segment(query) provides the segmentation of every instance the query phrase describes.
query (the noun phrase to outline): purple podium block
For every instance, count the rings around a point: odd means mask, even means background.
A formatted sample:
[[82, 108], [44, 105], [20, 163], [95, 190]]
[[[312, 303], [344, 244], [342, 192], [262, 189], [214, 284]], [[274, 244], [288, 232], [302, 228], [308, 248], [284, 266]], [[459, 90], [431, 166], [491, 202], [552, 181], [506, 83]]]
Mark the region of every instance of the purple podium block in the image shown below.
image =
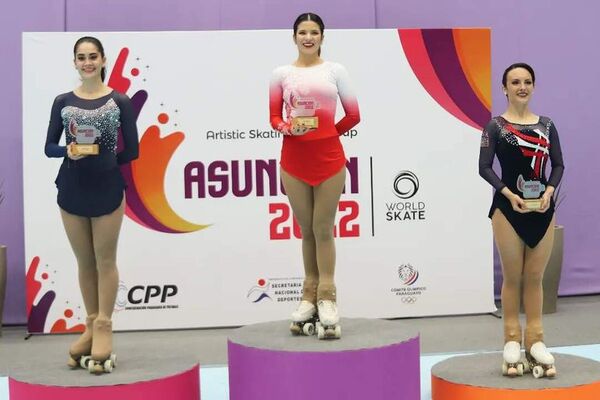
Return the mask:
[[228, 340], [228, 351], [230, 400], [275, 400], [338, 399], [351, 400], [355, 399], [420, 400], [420, 358], [418, 333], [401, 322], [367, 319], [341, 319], [342, 338], [338, 340], [319, 340], [314, 336], [293, 336], [289, 330], [289, 321], [279, 321], [250, 325], [236, 330]]

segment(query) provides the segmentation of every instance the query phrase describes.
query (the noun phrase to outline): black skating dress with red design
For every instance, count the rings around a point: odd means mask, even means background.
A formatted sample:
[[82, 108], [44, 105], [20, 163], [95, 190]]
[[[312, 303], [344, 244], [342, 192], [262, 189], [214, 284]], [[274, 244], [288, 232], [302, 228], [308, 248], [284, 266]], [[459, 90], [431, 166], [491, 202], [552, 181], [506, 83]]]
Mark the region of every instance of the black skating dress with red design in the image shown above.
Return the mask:
[[[512, 123], [500, 116], [492, 119], [487, 125], [482, 133], [479, 162], [479, 174], [496, 189], [489, 215], [490, 219], [496, 209], [501, 211], [523, 241], [532, 248], [538, 244], [545, 234], [554, 214], [554, 203], [553, 199], [549, 208], [545, 213], [534, 212], [520, 213], [514, 211], [509, 200], [500, 192], [505, 186], [522, 198], [540, 198], [548, 185], [556, 187], [562, 178], [564, 167], [558, 133], [551, 118], [540, 116], [538, 122], [533, 124], [520, 124]], [[494, 156], [498, 157], [502, 172], [502, 178], [499, 178], [492, 168]], [[552, 169], [549, 179], [545, 178], [545, 169], [548, 159], [550, 159]]]

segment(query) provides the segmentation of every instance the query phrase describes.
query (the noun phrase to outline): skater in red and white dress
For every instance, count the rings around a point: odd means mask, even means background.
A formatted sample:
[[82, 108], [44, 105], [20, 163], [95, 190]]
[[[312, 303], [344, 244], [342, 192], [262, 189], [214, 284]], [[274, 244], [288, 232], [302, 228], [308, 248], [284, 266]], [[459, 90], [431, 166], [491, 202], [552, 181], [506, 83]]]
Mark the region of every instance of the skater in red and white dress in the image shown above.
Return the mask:
[[[270, 86], [270, 121], [273, 128], [284, 134], [281, 156], [281, 177], [293, 211], [302, 231], [302, 250], [305, 274], [302, 300], [292, 317], [291, 332], [312, 334], [316, 320], [319, 338], [341, 336], [336, 300], [336, 288], [334, 280], [335, 258], [335, 247], [333, 233], [335, 217], [346, 176], [346, 158], [339, 136], [354, 127], [360, 120], [358, 105], [346, 70], [342, 65], [321, 59], [321, 47], [324, 37], [324, 23], [317, 14], [305, 13], [298, 16], [293, 26], [293, 40], [298, 49], [298, 57], [292, 64], [279, 67], [274, 70]], [[335, 123], [336, 108], [338, 96], [346, 115]]]

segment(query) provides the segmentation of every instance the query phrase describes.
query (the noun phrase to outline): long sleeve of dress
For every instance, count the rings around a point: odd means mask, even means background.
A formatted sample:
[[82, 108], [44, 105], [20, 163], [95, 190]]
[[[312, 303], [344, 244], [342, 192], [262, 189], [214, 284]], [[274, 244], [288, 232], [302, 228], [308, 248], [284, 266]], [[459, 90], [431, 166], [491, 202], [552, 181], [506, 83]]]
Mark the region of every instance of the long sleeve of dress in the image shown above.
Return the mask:
[[120, 165], [127, 163], [138, 158], [139, 152], [139, 144], [135, 113], [132, 106], [131, 101], [125, 94], [118, 97], [118, 105], [120, 109], [121, 117], [121, 129], [124, 147], [122, 151], [117, 154], [117, 163]]
[[270, 123], [273, 129], [287, 135], [291, 135], [291, 123], [284, 120], [283, 115], [283, 107], [284, 103], [283, 98], [283, 90], [281, 82], [281, 75], [277, 69], [273, 73], [269, 87], [269, 99], [270, 119]]
[[45, 145], [45, 153], [47, 157], [59, 158], [59, 157], [67, 157], [67, 148], [58, 144], [64, 129], [61, 115], [61, 111], [63, 106], [62, 96], [58, 96], [54, 101], [51, 110], [50, 118]]
[[499, 129], [493, 120], [484, 128], [481, 138], [479, 161], [479, 172], [480, 176], [493, 186], [496, 190], [500, 190], [506, 186], [498, 176], [492, 167], [494, 158], [496, 151], [496, 145], [498, 141]]
[[551, 122], [549, 130], [550, 134], [550, 144], [549, 155], [552, 167], [550, 176], [548, 180], [548, 185], [556, 187], [560, 183], [564, 170], [564, 166], [561, 147], [559, 138], [557, 130], [553, 122]]
[[337, 84], [338, 92], [343, 109], [344, 109], [345, 115], [341, 120], [336, 123], [335, 128], [340, 135], [348, 131], [360, 122], [360, 115], [358, 102], [351, 84], [348, 72], [343, 66], [338, 65], [337, 72]]

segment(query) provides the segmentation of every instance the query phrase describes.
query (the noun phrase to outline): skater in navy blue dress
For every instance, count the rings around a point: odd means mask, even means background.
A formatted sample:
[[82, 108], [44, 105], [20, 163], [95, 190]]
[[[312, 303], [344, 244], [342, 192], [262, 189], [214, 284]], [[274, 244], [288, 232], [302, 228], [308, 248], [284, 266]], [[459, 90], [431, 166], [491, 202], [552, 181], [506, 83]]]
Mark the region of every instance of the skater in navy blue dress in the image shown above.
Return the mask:
[[[534, 114], [529, 108], [529, 102], [534, 90], [535, 74], [529, 64], [517, 63], [507, 68], [502, 78], [503, 89], [508, 101], [508, 107], [502, 115], [493, 118], [482, 132], [479, 166], [480, 175], [496, 189], [489, 215], [491, 219], [496, 244], [501, 258], [503, 273], [503, 283], [501, 296], [504, 321], [504, 335], [505, 341], [503, 374], [511, 376], [521, 375], [524, 368], [538, 366], [533, 371], [535, 375], [554, 376], [556, 372], [552, 355], [547, 350], [543, 341], [542, 308], [543, 295], [542, 278], [552, 249], [554, 230], [554, 205], [553, 194], [562, 177], [564, 167], [558, 132], [551, 118]], [[523, 290], [523, 302], [527, 321], [523, 336], [519, 320], [519, 313], [521, 301], [521, 286]], [[501, 179], [492, 168], [494, 156], [498, 157], [502, 171]], [[521, 344], [523, 340], [528, 363], [521, 362]], [[551, 165], [551, 173], [547, 180], [545, 171], [549, 160]]]
[[[69, 365], [74, 367], [79, 364], [96, 373], [112, 367], [112, 315], [119, 283], [119, 277], [116, 262], [117, 243], [124, 213], [124, 192], [126, 185], [119, 166], [138, 158], [138, 137], [134, 112], [129, 98], [104, 84], [106, 59], [101, 41], [92, 37], [81, 37], [74, 46], [74, 65], [81, 78], [81, 85], [72, 91], [57, 96], [52, 107], [44, 153], [49, 157], [64, 158], [55, 182], [58, 190], [57, 200], [65, 230], [77, 261], [80, 287], [87, 315], [85, 332], [71, 345]], [[116, 152], [119, 128], [122, 133], [124, 147], [122, 151]], [[82, 143], [89, 147], [96, 147], [97, 154], [82, 153]], [[60, 146], [59, 141], [64, 131], [67, 146]], [[85, 358], [80, 362], [83, 356], [91, 356], [92, 362]]]

